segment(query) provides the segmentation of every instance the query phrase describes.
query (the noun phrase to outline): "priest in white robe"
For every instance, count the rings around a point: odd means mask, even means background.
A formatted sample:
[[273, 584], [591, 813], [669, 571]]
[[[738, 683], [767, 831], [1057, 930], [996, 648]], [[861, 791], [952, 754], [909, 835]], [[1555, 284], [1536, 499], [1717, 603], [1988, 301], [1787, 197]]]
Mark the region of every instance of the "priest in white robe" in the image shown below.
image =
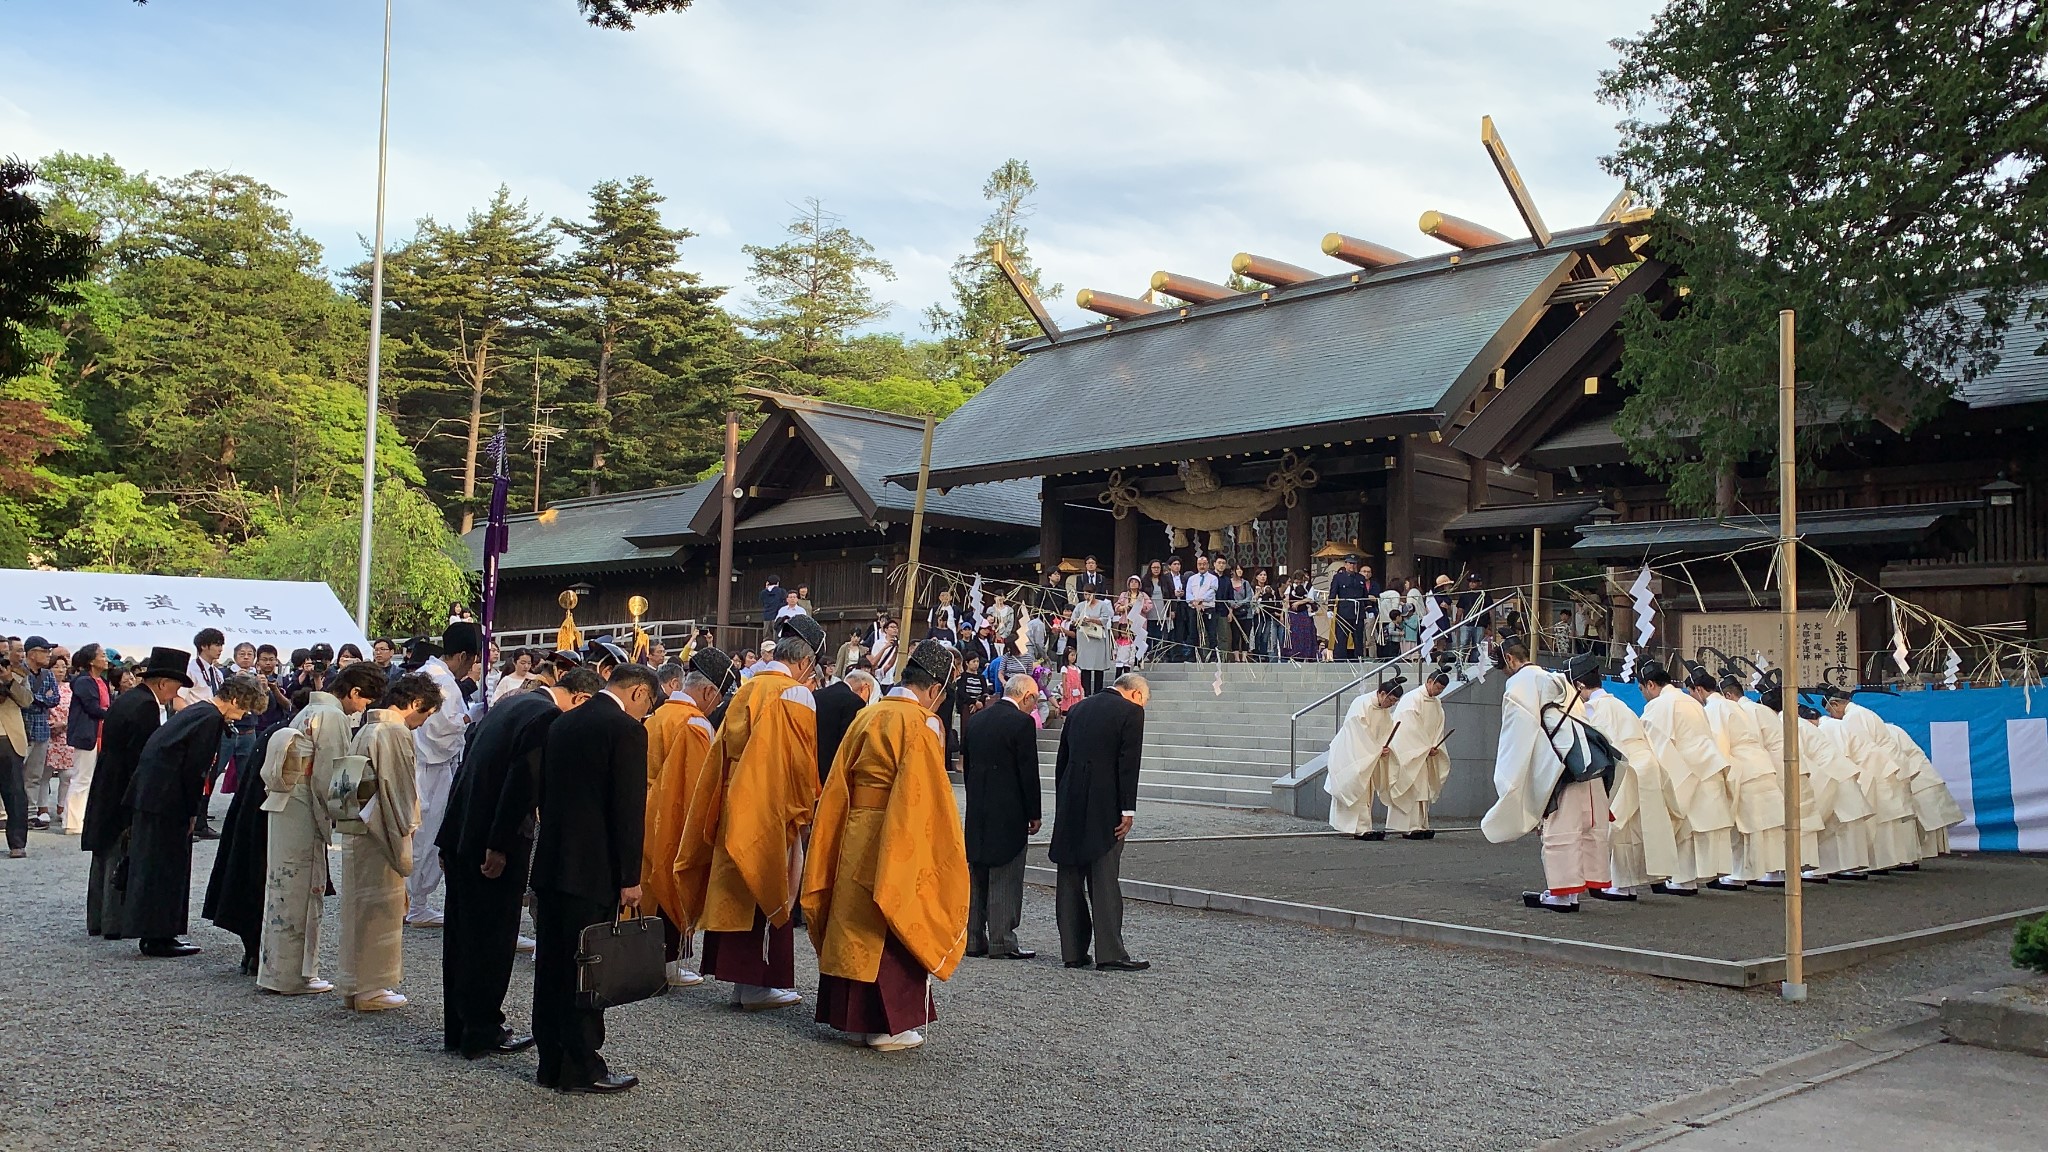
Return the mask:
[[1355, 698], [1329, 747], [1324, 787], [1331, 797], [1329, 821], [1334, 829], [1360, 840], [1383, 841], [1386, 833], [1373, 827], [1373, 802], [1375, 795], [1384, 795], [1392, 774], [1393, 753], [1390, 744], [1395, 728], [1394, 710], [1403, 691], [1400, 676], [1383, 679], [1375, 690]]
[[1669, 879], [1677, 863], [1677, 842], [1663, 772], [1657, 762], [1639, 716], [1604, 689], [1604, 679], [1596, 662], [1576, 668], [1573, 678], [1582, 695], [1580, 706], [1587, 720], [1623, 756], [1610, 797], [1610, 886], [1588, 893], [1601, 900], [1632, 901], [1651, 884]]
[[1677, 851], [1670, 880], [1651, 886], [1658, 894], [1697, 895], [1697, 881], [1716, 879], [1732, 867], [1733, 810], [1728, 784], [1729, 764], [1714, 736], [1703, 706], [1685, 691], [1674, 687], [1669, 671], [1655, 661], [1645, 663], [1638, 674], [1645, 698], [1642, 720], [1652, 751], [1667, 781]]
[[1874, 810], [1870, 825], [1870, 872], [1881, 875], [1897, 867], [1917, 862], [1921, 854], [1920, 827], [1913, 810], [1903, 765], [1897, 760], [1881, 719], [1871, 710], [1853, 702], [1851, 692], [1830, 687], [1825, 694], [1826, 719], [1821, 723], [1836, 739], [1849, 761], [1857, 767], [1859, 781]]
[[1730, 765], [1729, 781], [1735, 825], [1732, 859], [1727, 873], [1712, 880], [1708, 886], [1723, 890], [1738, 890], [1784, 868], [1784, 798], [1780, 779], [1781, 765], [1770, 757], [1754, 717], [1744, 705], [1744, 685], [1731, 675], [1716, 682], [1702, 670], [1696, 673], [1691, 692], [1702, 703], [1714, 735]]
[[1388, 741], [1390, 755], [1383, 799], [1387, 809], [1386, 831], [1413, 840], [1433, 839], [1434, 831], [1429, 824], [1429, 808], [1440, 794], [1449, 774], [1449, 756], [1442, 746], [1446, 736], [1444, 711], [1440, 697], [1449, 685], [1449, 674], [1439, 670], [1429, 674], [1416, 691], [1403, 694], [1393, 709], [1394, 728]]
[[[1762, 703], [1743, 695], [1734, 701], [1745, 709], [1755, 723], [1766, 753], [1779, 770], [1780, 796], [1784, 782], [1784, 731], [1780, 712], [1781, 696], [1777, 681], [1771, 675], [1759, 687]], [[1802, 757], [1799, 766], [1800, 781], [1801, 831], [1800, 859], [1803, 879], [1824, 883], [1825, 879], [1816, 868], [1820, 830], [1824, 822], [1823, 811], [1815, 791], [1812, 769]], [[1782, 887], [1785, 882], [1785, 871], [1782, 867], [1750, 881], [1754, 885], [1765, 887]]]
[[1819, 822], [1814, 869], [1824, 877], [1861, 878], [1871, 859], [1871, 824], [1874, 811], [1863, 788], [1857, 767], [1842, 753], [1840, 741], [1823, 724], [1824, 716], [1818, 709], [1802, 704], [1800, 708], [1800, 753], [1803, 772], [1812, 783]]
[[413, 839], [421, 821], [413, 735], [442, 704], [440, 689], [427, 675], [410, 674], [393, 681], [377, 709], [367, 713], [351, 745], [350, 756], [367, 758], [370, 777], [357, 819], [336, 821], [342, 845], [340, 969], [337, 983], [349, 1008], [364, 1012], [394, 1009], [408, 1002], [396, 989], [404, 971], [402, 941], [407, 904], [406, 880], [414, 868]]
[[1889, 737], [1896, 759], [1903, 765], [1911, 805], [1920, 828], [1920, 855], [1924, 858], [1946, 855], [1948, 851], [1948, 828], [1962, 820], [1964, 815], [1945, 781], [1926, 754], [1902, 728], [1886, 722], [1883, 727]]
[[1609, 836], [1610, 808], [1605, 782], [1599, 778], [1574, 782], [1567, 773], [1566, 760], [1584, 738], [1567, 713], [1579, 714], [1566, 677], [1546, 671], [1530, 661], [1525, 646], [1511, 641], [1501, 650], [1509, 675], [1504, 691], [1495, 775], [1498, 800], [1482, 819], [1481, 829], [1490, 841], [1501, 844], [1541, 827], [1545, 890], [1523, 892], [1524, 906], [1575, 913], [1582, 892], [1611, 885]]

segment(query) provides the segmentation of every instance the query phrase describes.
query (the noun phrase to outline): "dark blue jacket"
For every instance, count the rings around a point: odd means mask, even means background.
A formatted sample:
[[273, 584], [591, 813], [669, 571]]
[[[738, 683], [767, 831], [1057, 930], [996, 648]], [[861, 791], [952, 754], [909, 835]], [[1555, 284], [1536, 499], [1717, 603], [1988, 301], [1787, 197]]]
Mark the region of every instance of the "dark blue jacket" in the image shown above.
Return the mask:
[[[70, 683], [72, 698], [69, 708], [66, 730], [66, 743], [74, 749], [91, 750], [98, 747], [101, 723], [108, 709], [101, 704], [99, 681], [88, 672], [74, 677]], [[109, 686], [107, 695], [110, 702], [114, 694]]]

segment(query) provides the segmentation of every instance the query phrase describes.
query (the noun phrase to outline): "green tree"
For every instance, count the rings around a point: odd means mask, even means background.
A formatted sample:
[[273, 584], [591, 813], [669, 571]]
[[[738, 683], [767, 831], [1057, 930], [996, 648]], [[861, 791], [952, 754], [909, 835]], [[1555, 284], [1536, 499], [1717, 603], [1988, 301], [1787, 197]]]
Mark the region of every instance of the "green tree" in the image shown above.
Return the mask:
[[821, 398], [845, 404], [916, 416], [928, 415], [942, 419], [966, 402], [971, 392], [956, 378], [936, 380], [920, 377], [891, 376], [876, 380], [830, 379], [821, 381], [817, 393]]
[[106, 333], [101, 372], [80, 377], [76, 387], [86, 410], [101, 416], [97, 437], [130, 477], [151, 494], [176, 496], [183, 514], [210, 517], [216, 530], [244, 538], [255, 528], [252, 501], [264, 493], [296, 489], [301, 473], [350, 467], [346, 451], [311, 461], [283, 452], [262, 439], [283, 394], [315, 384], [359, 409], [368, 319], [361, 307], [336, 291], [321, 269], [319, 246], [294, 229], [276, 191], [244, 175], [203, 172], [161, 182], [149, 236], [132, 240], [134, 264], [113, 270], [111, 285], [133, 312]]
[[[1738, 462], [1770, 454], [1775, 437], [1776, 312], [1799, 311], [1801, 383], [1810, 414], [1826, 410], [1912, 423], [1938, 408], [1954, 384], [1980, 374], [2000, 356], [2035, 353], [2038, 339], [2006, 329], [2025, 317], [2022, 289], [2048, 281], [2048, 72], [2042, 58], [2043, 0], [1941, 1], [1904, 6], [1870, 0], [1672, 0], [1643, 36], [1616, 42], [1621, 62], [1601, 78], [1601, 98], [1631, 114], [1608, 166], [1658, 208], [1652, 251], [1682, 268], [1686, 305], [1667, 318], [1637, 304], [1625, 318], [1622, 378], [1633, 390], [1616, 425], [1641, 463], [1671, 480], [1675, 498], [1703, 507]], [[1834, 420], [1802, 431], [1802, 452], [1819, 452], [1846, 424]]]
[[103, 571], [139, 571], [178, 575], [213, 573], [221, 552], [198, 525], [181, 518], [176, 508], [166, 503], [151, 502], [141, 488], [115, 474], [100, 474], [83, 480], [74, 526], [62, 536], [60, 558], [66, 567]]
[[[32, 359], [23, 341], [25, 327], [46, 322], [56, 308], [77, 301], [76, 282], [85, 279], [91, 267], [95, 242], [89, 234], [55, 225], [46, 215], [43, 203], [30, 194], [29, 187], [35, 178], [35, 170], [17, 158], [0, 159], [0, 381], [27, 370]], [[0, 422], [13, 419], [0, 410]]]
[[690, 7], [692, 0], [577, 0], [578, 8], [593, 27], [627, 30], [634, 29], [637, 16], [684, 11]]
[[[378, 484], [373, 532], [371, 582], [374, 634], [401, 634], [433, 628], [447, 604], [470, 600], [467, 546], [449, 529], [445, 518], [421, 490], [395, 478]], [[360, 502], [352, 501], [335, 515], [303, 518], [274, 530], [229, 556], [228, 574], [257, 579], [325, 581], [344, 602], [352, 602], [357, 582], [358, 544], [362, 530]]]
[[[472, 526], [476, 511], [479, 450], [487, 412], [521, 406], [527, 380], [519, 371], [525, 353], [549, 335], [553, 304], [565, 290], [554, 232], [502, 185], [489, 203], [458, 228], [422, 217], [415, 237], [386, 256], [385, 329], [399, 350], [392, 395], [408, 434], [427, 469], [431, 488], [447, 492], [451, 476], [463, 533]], [[359, 290], [367, 290], [368, 265], [353, 270]]]
[[730, 399], [735, 337], [730, 321], [714, 307], [724, 289], [702, 285], [698, 276], [681, 268], [681, 242], [695, 234], [665, 225], [659, 209], [664, 199], [644, 175], [624, 181], [603, 181], [593, 189], [589, 224], [556, 219], [553, 225], [576, 245], [566, 264], [570, 299], [560, 313], [560, 355], [573, 356], [588, 375], [595, 398], [571, 410], [584, 426], [576, 436], [585, 443], [589, 466], [576, 472], [586, 494], [667, 483], [669, 472], [698, 470], [714, 436], [710, 428]]
[[887, 314], [890, 306], [875, 299], [867, 283], [870, 276], [894, 280], [893, 266], [876, 256], [871, 244], [846, 228], [839, 217], [825, 211], [817, 198], [809, 198], [787, 228], [789, 239], [774, 246], [747, 245], [742, 248], [751, 261], [750, 279], [756, 294], [755, 307], [744, 323], [767, 342], [766, 354], [786, 370], [814, 376], [834, 375], [846, 367], [841, 348], [857, 327]]
[[973, 248], [955, 261], [951, 274], [953, 303], [932, 305], [926, 312], [926, 327], [939, 337], [949, 373], [976, 382], [991, 381], [1017, 363], [1021, 356], [1005, 346], [1010, 341], [1038, 334], [1039, 329], [1025, 304], [992, 259], [992, 249], [999, 244], [1040, 299], [1056, 297], [1062, 286], [1044, 283], [1027, 250], [1025, 221], [1031, 213], [1030, 198], [1038, 189], [1027, 162], [1012, 158], [993, 171], [983, 187], [983, 197], [996, 205], [976, 236]]

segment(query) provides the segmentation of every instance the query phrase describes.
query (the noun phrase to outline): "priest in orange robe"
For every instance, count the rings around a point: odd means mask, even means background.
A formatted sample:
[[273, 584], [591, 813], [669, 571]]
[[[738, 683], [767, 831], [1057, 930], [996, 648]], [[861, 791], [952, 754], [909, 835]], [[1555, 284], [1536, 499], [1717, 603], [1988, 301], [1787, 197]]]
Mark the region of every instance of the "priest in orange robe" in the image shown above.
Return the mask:
[[969, 874], [961, 822], [945, 767], [944, 729], [934, 712], [950, 683], [954, 656], [944, 642], [927, 639], [910, 656], [899, 685], [854, 718], [828, 775], [814, 824], [802, 895], [808, 933], [819, 954], [818, 1019], [882, 1052], [916, 1048], [924, 1038], [917, 1029], [934, 1019], [930, 976], [947, 979], [965, 953]]
[[642, 875], [650, 902], [658, 909], [667, 930], [667, 980], [671, 987], [693, 987], [704, 979], [683, 961], [692, 955], [691, 938], [673, 868], [695, 786], [715, 734], [707, 716], [723, 698], [724, 684], [730, 673], [730, 659], [718, 649], [708, 646], [692, 653], [687, 664], [667, 663], [656, 671], [668, 696], [648, 719], [648, 789]]
[[[809, 686], [823, 632], [807, 615], [783, 620], [784, 635], [729, 703], [694, 789], [673, 866], [683, 929], [705, 931], [702, 974], [734, 983], [733, 1003], [752, 1012], [801, 1003], [795, 985], [792, 917], [802, 872], [801, 834], [811, 821], [818, 794], [815, 703]], [[817, 634], [815, 643], [803, 634], [805, 625]]]

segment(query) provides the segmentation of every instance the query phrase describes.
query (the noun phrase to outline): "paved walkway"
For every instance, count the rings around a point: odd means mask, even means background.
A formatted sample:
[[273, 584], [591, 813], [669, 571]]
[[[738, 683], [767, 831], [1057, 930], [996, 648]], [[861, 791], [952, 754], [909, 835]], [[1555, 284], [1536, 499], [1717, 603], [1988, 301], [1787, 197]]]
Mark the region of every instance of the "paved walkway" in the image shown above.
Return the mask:
[[1665, 1152], [1735, 1152], [1739, 1150], [1794, 1149], [1807, 1152], [2037, 1152], [2048, 1145], [2043, 1097], [2048, 1094], [2048, 1060], [1949, 1044], [1934, 1044], [1659, 1142], [1630, 1146]]

